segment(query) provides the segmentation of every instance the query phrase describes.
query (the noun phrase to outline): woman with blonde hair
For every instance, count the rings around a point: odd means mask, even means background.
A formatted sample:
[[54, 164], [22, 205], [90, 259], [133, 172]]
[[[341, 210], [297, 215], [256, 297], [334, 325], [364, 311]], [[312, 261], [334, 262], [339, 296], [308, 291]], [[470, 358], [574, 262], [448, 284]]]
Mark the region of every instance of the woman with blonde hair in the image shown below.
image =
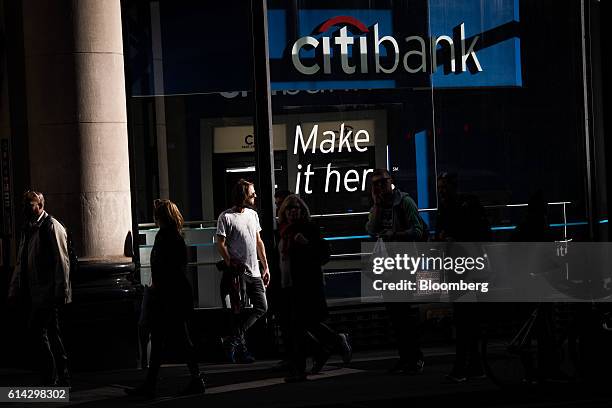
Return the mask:
[[292, 369], [285, 381], [292, 382], [305, 380], [306, 342], [314, 341], [314, 352], [312, 373], [316, 374], [320, 371], [334, 349], [340, 349], [344, 361], [348, 363], [351, 357], [351, 349], [346, 334], [339, 334], [323, 323], [327, 316], [327, 307], [324, 289], [322, 265], [329, 260], [329, 248], [326, 242], [321, 236], [318, 226], [311, 221], [309, 208], [298, 195], [290, 195], [283, 202], [279, 211], [279, 230], [280, 234], [279, 253], [280, 277], [286, 316], [285, 326], [289, 328]]
[[189, 335], [187, 322], [193, 310], [192, 290], [186, 276], [187, 256], [187, 248], [182, 235], [183, 218], [178, 208], [172, 201], [165, 199], [154, 200], [154, 217], [159, 230], [156, 236], [150, 259], [152, 299], [150, 303], [151, 327], [151, 357], [145, 383], [134, 389], [127, 390], [128, 394], [149, 397], [154, 396], [164, 345], [168, 337], [174, 335], [181, 339], [186, 353], [188, 367], [191, 374], [191, 381], [188, 386], [181, 394], [185, 395], [205, 392], [205, 383], [199, 369], [196, 352]]

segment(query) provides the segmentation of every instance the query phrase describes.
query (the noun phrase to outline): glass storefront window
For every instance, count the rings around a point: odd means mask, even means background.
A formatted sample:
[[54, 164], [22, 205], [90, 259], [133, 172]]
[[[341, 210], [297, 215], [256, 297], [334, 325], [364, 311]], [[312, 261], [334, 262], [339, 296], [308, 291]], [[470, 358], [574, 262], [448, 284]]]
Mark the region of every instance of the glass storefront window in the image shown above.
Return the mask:
[[[548, 205], [548, 220], [557, 240], [587, 237], [586, 187], [579, 6], [553, 7], [552, 0], [525, 1], [515, 0], [376, 0], [268, 0], [268, 43], [272, 102], [275, 188], [297, 192], [305, 200], [332, 249], [332, 261], [326, 265], [327, 295], [334, 302], [358, 297], [361, 243], [370, 239], [364, 229], [371, 202], [368, 174], [375, 168], [387, 168], [394, 177], [396, 187], [412, 195], [431, 231], [435, 231], [438, 203], [436, 177], [441, 172], [457, 173], [460, 192], [477, 197], [485, 208], [493, 240], [508, 240], [526, 215], [526, 203], [539, 191]], [[229, 206], [229, 189], [240, 178], [256, 180], [254, 131], [253, 60], [249, 2], [237, 1], [188, 3], [163, 1], [123, 2], [130, 95], [128, 105], [138, 219], [146, 239], [141, 248], [143, 266], [152, 234], [151, 201], [165, 195], [177, 202], [190, 226], [187, 232], [201, 307], [218, 307], [213, 226], [218, 215]]]
[[[282, 187], [301, 194], [332, 249], [332, 259], [325, 267], [326, 287], [329, 303], [359, 298], [361, 242], [371, 239], [365, 230], [369, 209], [372, 205], [368, 175], [376, 168], [387, 168], [394, 177], [396, 187], [409, 193], [423, 211], [424, 218], [429, 219], [427, 211], [436, 206], [435, 187], [435, 134], [433, 130], [433, 109], [431, 81], [427, 71], [407, 73], [420, 64], [415, 55], [406, 55], [403, 38], [414, 36], [416, 43], [427, 38], [428, 14], [426, 1], [296, 1], [292, 2], [268, 1], [270, 42], [269, 46], [273, 113], [275, 123], [286, 123], [289, 129], [287, 142], [288, 184]], [[311, 136], [317, 140], [314, 148], [309, 144], [303, 148]]]
[[[477, 195], [486, 208], [495, 240], [511, 239], [517, 224], [524, 220], [529, 200], [540, 194], [547, 204], [548, 220], [555, 239], [585, 239], [588, 235], [585, 195], [586, 188], [584, 118], [583, 113], [579, 5], [577, 1], [566, 7], [554, 7], [551, 1], [512, 1], [489, 2], [430, 0], [432, 31], [464, 22], [467, 44], [476, 37], [475, 55], [479, 57], [480, 73], [465, 72], [449, 78], [434, 77], [434, 100], [438, 169], [457, 173], [461, 190]], [[558, 30], [560, 20], [565, 28]]]
[[229, 206], [230, 188], [240, 177], [255, 181], [253, 125], [254, 103], [251, 93], [253, 64], [249, 6], [244, 1], [228, 1], [218, 4], [206, 2], [195, 3], [186, 8], [178, 2], [151, 1], [147, 2], [128, 2], [124, 7], [124, 26], [128, 34], [127, 39], [130, 96], [128, 103], [130, 114], [130, 130], [140, 238], [139, 247], [142, 283], [147, 284], [150, 278], [149, 257], [157, 229], [153, 223], [152, 204], [154, 198], [169, 198], [176, 202], [185, 219], [185, 238], [189, 251], [189, 271], [199, 308], [221, 307], [219, 295], [220, 274], [215, 266], [218, 256], [214, 243], [217, 216]]

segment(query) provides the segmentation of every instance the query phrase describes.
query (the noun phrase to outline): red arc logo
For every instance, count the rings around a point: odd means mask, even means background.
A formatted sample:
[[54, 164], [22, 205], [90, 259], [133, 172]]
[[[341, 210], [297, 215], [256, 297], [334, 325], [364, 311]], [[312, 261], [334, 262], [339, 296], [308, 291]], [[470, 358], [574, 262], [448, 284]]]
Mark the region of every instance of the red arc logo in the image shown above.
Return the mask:
[[347, 24], [355, 27], [364, 33], [369, 32], [369, 30], [365, 24], [353, 17], [349, 16], [338, 16], [331, 18], [321, 25], [317, 33], [322, 33], [328, 30], [330, 27], [338, 25]]

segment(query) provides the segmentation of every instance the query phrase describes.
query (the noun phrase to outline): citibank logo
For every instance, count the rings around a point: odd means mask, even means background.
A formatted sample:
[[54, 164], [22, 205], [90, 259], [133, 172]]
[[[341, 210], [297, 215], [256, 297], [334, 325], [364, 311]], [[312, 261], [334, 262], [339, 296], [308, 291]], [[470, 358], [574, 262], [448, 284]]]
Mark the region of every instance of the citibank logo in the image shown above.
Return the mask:
[[[292, 64], [299, 73], [306, 75], [314, 75], [320, 73], [321, 69], [323, 74], [342, 73], [349, 75], [357, 73], [366, 74], [371, 72], [370, 64], [374, 64], [374, 73], [391, 74], [397, 71], [399, 67], [409, 74], [421, 72], [435, 72], [440, 62], [449, 67], [451, 72], [467, 72], [469, 62], [471, 71], [482, 72], [482, 67], [475, 51], [479, 36], [472, 37], [470, 43], [466, 45], [465, 29], [464, 22], [457, 26], [455, 36], [448, 35], [426, 38], [419, 36], [409, 36], [400, 41], [390, 35], [381, 36], [378, 22], [369, 27], [359, 20], [350, 16], [337, 16], [324, 21], [313, 35], [324, 34], [333, 27], [340, 27], [339, 31], [335, 31], [332, 37], [324, 35], [319, 38], [312, 36], [304, 36], [295, 41], [291, 49]], [[305, 61], [299, 52], [309, 49], [315, 49], [315, 58]], [[445, 48], [449, 51], [442, 55], [448, 60], [438, 61], [438, 50]], [[380, 55], [381, 47], [385, 47], [387, 55], [383, 60]], [[460, 63], [457, 64], [456, 54], [460, 54]], [[335, 59], [339, 56], [339, 63], [332, 60], [332, 53]]]

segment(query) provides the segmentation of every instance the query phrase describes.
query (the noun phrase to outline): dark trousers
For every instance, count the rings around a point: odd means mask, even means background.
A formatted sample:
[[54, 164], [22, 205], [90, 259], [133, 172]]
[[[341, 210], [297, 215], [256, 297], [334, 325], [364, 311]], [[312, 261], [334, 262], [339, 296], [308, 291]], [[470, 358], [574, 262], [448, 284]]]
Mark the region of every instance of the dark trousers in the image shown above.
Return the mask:
[[151, 331], [151, 351], [150, 362], [146, 381], [149, 386], [155, 386], [157, 380], [165, 346], [168, 338], [172, 336], [176, 338], [182, 347], [185, 354], [185, 359], [192, 377], [199, 377], [200, 373], [196, 351], [190, 337], [187, 322], [179, 320], [177, 321], [166, 320], [154, 324]]
[[[290, 321], [283, 294], [283, 289], [278, 282], [275, 286], [276, 278], [273, 282], [274, 288], [267, 287], [268, 313], [274, 320], [276, 327], [280, 333], [275, 333], [276, 340], [282, 344], [282, 355], [283, 361], [289, 361], [291, 356], [291, 345], [290, 328], [289, 323]], [[280, 276], [280, 270], [278, 272], [275, 276]]]
[[392, 327], [396, 334], [398, 353], [401, 361], [407, 364], [412, 364], [423, 358], [423, 354], [420, 348], [419, 333], [418, 324], [419, 326], [419, 318], [417, 312], [410, 303], [391, 302], [386, 304], [386, 308], [391, 322]]
[[480, 375], [482, 372], [482, 362], [479, 350], [479, 342], [481, 338], [481, 329], [480, 325], [482, 316], [482, 308], [484, 305], [473, 303], [465, 303], [457, 302], [453, 304], [453, 314], [456, 330], [456, 348], [455, 361], [453, 371], [458, 375], [466, 375], [475, 374]]
[[292, 368], [298, 373], [304, 373], [306, 365], [306, 359], [309, 354], [317, 358], [324, 358], [330, 355], [334, 349], [338, 348], [342, 340], [338, 333], [321, 321], [314, 319], [308, 314], [308, 310], [304, 310], [304, 305], [299, 304], [292, 288], [283, 288], [283, 297], [285, 322], [283, 326], [288, 328], [289, 334], [289, 351]]
[[246, 333], [251, 326], [267, 312], [268, 308], [265, 287], [261, 277], [252, 277], [244, 274], [241, 279], [242, 292], [246, 294], [252, 305], [252, 310], [241, 308], [240, 315], [232, 315], [232, 323], [234, 334], [238, 336], [243, 340]]
[[152, 322], [151, 311], [154, 306], [153, 304], [155, 295], [154, 290], [149, 286], [144, 286], [143, 296], [140, 308], [140, 314], [138, 322], [138, 330], [140, 350], [141, 367], [145, 368], [149, 366], [147, 351], [150, 338], [151, 328]]
[[543, 303], [538, 306], [538, 313], [535, 324], [535, 335], [537, 342], [537, 354], [538, 374], [544, 377], [549, 374], [554, 374], [560, 370], [560, 352], [557, 343], [555, 329], [555, 315], [553, 303]]
[[46, 305], [33, 308], [31, 319], [31, 328], [35, 340], [38, 344], [39, 350], [41, 381], [43, 385], [53, 385], [56, 383], [62, 383], [66, 384], [69, 380], [68, 359], [61, 336], [60, 325], [58, 313], [58, 307], [54, 305]]

